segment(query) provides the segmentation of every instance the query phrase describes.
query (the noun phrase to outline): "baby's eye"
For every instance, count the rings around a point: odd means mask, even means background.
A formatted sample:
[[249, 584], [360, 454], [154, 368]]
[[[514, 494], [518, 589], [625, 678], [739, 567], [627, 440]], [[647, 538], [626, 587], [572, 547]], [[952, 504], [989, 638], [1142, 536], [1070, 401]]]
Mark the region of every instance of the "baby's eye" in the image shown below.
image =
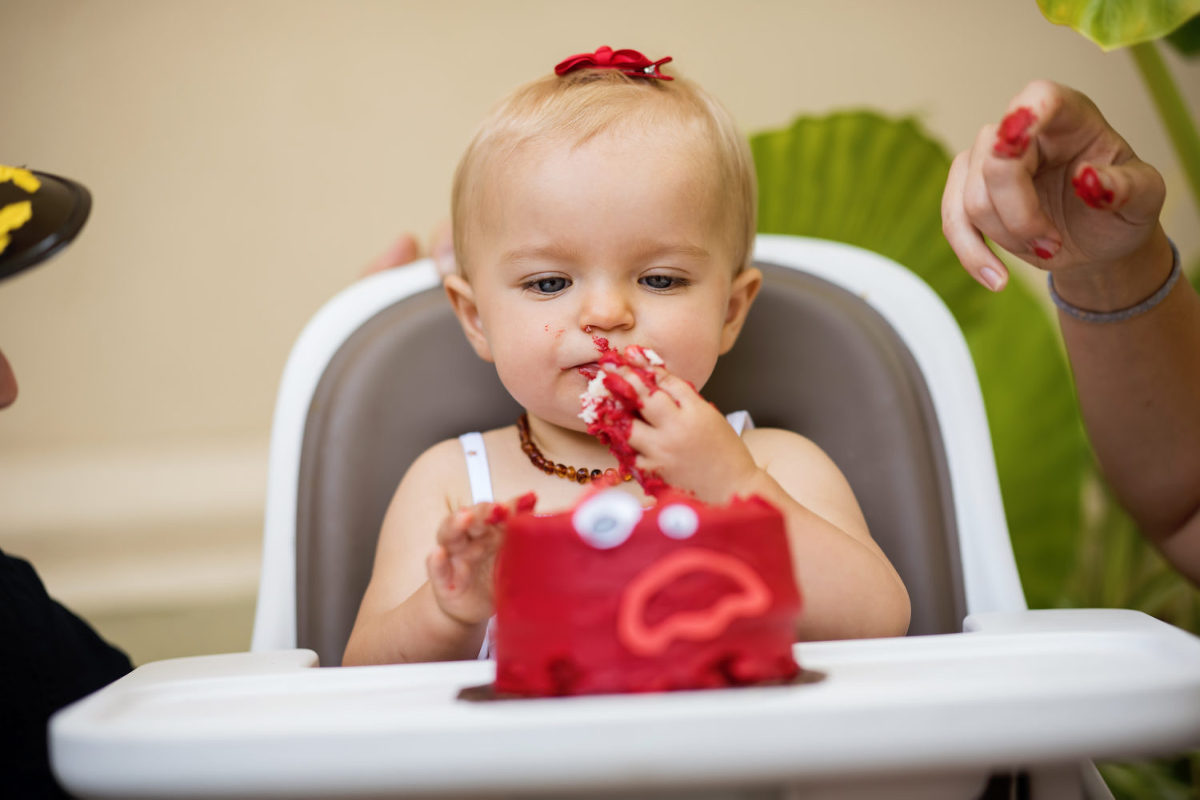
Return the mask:
[[539, 278], [529, 281], [525, 287], [541, 294], [555, 294], [564, 290], [570, 285], [568, 279], [560, 276], [553, 276]]
[[680, 287], [686, 285], [686, 281], [681, 278], [668, 275], [655, 274], [642, 277], [641, 282], [647, 287], [654, 290], [666, 290]]

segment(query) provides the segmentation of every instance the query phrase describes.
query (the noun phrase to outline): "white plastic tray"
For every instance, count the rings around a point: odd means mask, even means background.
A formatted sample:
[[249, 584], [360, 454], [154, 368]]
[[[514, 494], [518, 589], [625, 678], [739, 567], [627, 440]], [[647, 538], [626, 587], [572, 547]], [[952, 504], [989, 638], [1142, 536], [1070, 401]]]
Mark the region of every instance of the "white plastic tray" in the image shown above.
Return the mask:
[[968, 634], [797, 645], [800, 664], [827, 674], [824, 681], [809, 685], [664, 694], [467, 703], [455, 698], [460, 688], [491, 682], [493, 666], [485, 661], [316, 670], [310, 651], [235, 654], [153, 663], [55, 715], [51, 728], [52, 763], [63, 784], [82, 797], [350, 796], [380, 794], [548, 793], [680, 789], [701, 786], [810, 784], [929, 773], [985, 775], [990, 768], [1181, 751], [1200, 744], [1200, 640], [1136, 611], [1056, 611], [978, 615], [967, 619]]

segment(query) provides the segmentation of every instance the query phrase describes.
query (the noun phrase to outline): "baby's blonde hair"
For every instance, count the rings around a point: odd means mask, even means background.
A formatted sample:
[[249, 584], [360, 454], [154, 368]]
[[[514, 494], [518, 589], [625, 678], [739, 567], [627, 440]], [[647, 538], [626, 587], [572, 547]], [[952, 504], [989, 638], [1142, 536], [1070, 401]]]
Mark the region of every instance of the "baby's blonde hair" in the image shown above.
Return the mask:
[[656, 125], [675, 129], [665, 134], [683, 142], [690, 138], [678, 135], [690, 127], [697, 128], [702, 142], [712, 150], [702, 155], [702, 162], [715, 164], [714, 186], [719, 219], [723, 219], [737, 272], [750, 264], [756, 224], [757, 189], [752, 158], [746, 139], [742, 136], [728, 111], [713, 97], [695, 83], [679, 78], [669, 81], [628, 76], [614, 69], [581, 69], [560, 77], [554, 74], [521, 86], [508, 96], [484, 119], [461, 159], [455, 174], [451, 201], [454, 244], [459, 270], [468, 275], [470, 255], [466, 221], [471, 209], [479, 207], [481, 177], [496, 159], [502, 159], [529, 143], [564, 140], [577, 146], [618, 125], [645, 129]]

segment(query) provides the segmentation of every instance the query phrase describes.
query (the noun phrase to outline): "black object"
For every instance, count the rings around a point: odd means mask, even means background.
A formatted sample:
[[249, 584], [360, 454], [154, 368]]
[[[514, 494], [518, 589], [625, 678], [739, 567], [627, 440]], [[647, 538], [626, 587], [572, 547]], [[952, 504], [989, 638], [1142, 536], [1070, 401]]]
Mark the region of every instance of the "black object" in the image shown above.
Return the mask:
[[89, 625], [49, 596], [33, 568], [25, 561], [0, 552], [0, 796], [7, 798], [64, 798], [69, 796], [54, 782], [49, 763], [47, 721], [56, 710], [95, 691], [131, 671], [131, 663], [124, 653], [105, 642]]
[[52, 257], [69, 244], [84, 226], [91, 210], [91, 195], [83, 185], [70, 179], [30, 170], [40, 183], [36, 191], [30, 192], [12, 180], [0, 182], [0, 209], [17, 202], [28, 201], [32, 203], [32, 217], [21, 226], [7, 232], [10, 240], [7, 246], [0, 254], [0, 280], [8, 277]]

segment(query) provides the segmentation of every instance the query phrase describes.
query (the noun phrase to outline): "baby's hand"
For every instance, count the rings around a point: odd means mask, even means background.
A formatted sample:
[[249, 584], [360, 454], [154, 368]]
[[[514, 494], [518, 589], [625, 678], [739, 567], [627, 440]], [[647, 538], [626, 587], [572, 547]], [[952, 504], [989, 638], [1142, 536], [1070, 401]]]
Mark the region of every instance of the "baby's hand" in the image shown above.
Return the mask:
[[484, 622], [493, 614], [493, 572], [496, 556], [502, 541], [508, 512], [508, 506], [492, 503], [481, 503], [468, 508], [462, 508], [446, 517], [437, 531], [437, 545], [426, 558], [428, 579], [438, 605], [449, 617], [468, 625]]
[[958, 155], [952, 163], [942, 202], [943, 227], [946, 237], [966, 269], [985, 286], [998, 291], [1006, 282], [1008, 270], [984, 242], [984, 234], [1008, 251], [1038, 267], [1061, 274], [1085, 265], [1091, 269], [1126, 260], [1149, 245], [1165, 195], [1164, 181], [1154, 168], [1140, 160], [1086, 96], [1064, 86], [1035, 80], [1013, 99], [1002, 123], [983, 126], [972, 148]]
[[630, 369], [621, 369], [621, 374], [638, 393], [641, 419], [634, 420], [628, 444], [639, 454], [635, 465], [644, 471], [656, 473], [669, 484], [693, 492], [699, 499], [712, 503], [725, 502], [758, 474], [758, 467], [744, 443], [722, 414], [698, 393], [691, 383], [667, 371], [664, 367], [644, 364], [656, 377], [656, 390], [652, 390]]

